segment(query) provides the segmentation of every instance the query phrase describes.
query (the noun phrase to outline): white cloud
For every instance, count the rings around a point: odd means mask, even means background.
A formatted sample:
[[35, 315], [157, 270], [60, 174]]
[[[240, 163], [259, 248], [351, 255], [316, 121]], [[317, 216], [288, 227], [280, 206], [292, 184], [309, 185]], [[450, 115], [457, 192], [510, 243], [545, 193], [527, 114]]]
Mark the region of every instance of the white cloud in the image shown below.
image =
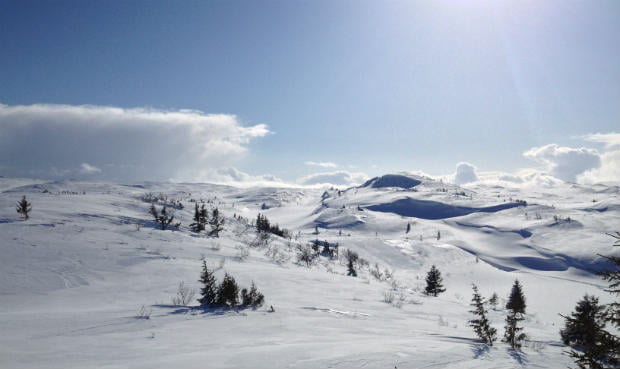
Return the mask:
[[617, 150], [604, 153], [600, 156], [601, 163], [600, 167], [591, 169], [578, 176], [578, 182], [583, 183], [612, 182], [620, 181], [620, 150]]
[[309, 166], [316, 166], [326, 168], [334, 168], [338, 167], [338, 165], [332, 162], [322, 162], [306, 161], [305, 164]]
[[454, 183], [458, 185], [474, 182], [478, 180], [477, 173], [476, 175], [477, 168], [473, 165], [469, 163], [465, 162], [459, 162], [456, 167], [456, 172], [454, 176]]
[[92, 174], [101, 172], [101, 169], [87, 163], [82, 163], [80, 166], [80, 172], [83, 174]]
[[31, 177], [62, 177], [87, 172], [94, 173], [98, 168], [109, 180], [159, 180], [173, 178], [188, 180], [195, 178], [197, 172], [229, 167], [243, 156], [247, 149], [247, 145], [252, 139], [264, 136], [269, 133], [268, 127], [262, 124], [246, 127], [242, 126], [234, 115], [208, 114], [193, 110], [168, 111], [146, 108], [127, 108], [85, 105], [81, 106], [40, 104], [12, 106], [0, 104], [0, 165], [3, 175]]
[[343, 169], [339, 171], [316, 173], [300, 178], [297, 182], [303, 185], [317, 185], [321, 184], [332, 185], [343, 185], [347, 186], [358, 185], [370, 178], [364, 173], [344, 171]]
[[604, 143], [606, 148], [611, 148], [620, 147], [620, 133], [596, 133], [592, 134], [588, 134], [580, 137], [586, 141]]
[[523, 155], [527, 158], [529, 158], [542, 164], [549, 173], [558, 178], [570, 182], [576, 182], [579, 175], [587, 171], [601, 167], [601, 158], [599, 152], [595, 149], [583, 147], [579, 148], [562, 147], [555, 144], [549, 144], [541, 147], [535, 147], [527, 151]]

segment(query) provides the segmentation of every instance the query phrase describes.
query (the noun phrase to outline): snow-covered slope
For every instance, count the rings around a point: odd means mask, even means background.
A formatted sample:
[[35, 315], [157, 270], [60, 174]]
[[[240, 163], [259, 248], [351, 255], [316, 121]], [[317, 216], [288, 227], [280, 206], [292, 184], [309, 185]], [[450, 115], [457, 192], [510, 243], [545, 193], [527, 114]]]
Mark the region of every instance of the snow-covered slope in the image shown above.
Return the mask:
[[[273, 188], [242, 189], [206, 184], [170, 184], [146, 183], [131, 185], [66, 181], [52, 182], [0, 178], [0, 367], [223, 367], [347, 367], [559, 367], [570, 363], [559, 340], [560, 313], [569, 313], [582, 294], [593, 294], [608, 302], [602, 281], [592, 272], [604, 266], [598, 254], [612, 254], [611, 240], [603, 233], [617, 230], [620, 219], [619, 187], [562, 185], [538, 190], [480, 186], [460, 188], [421, 177], [384, 176], [346, 191]], [[528, 303], [525, 331], [531, 339], [521, 354], [513, 352], [500, 342], [489, 350], [480, 345], [468, 325], [472, 282], [488, 297], [495, 291], [505, 299], [515, 278], [522, 282]], [[244, 287], [254, 281], [267, 299], [262, 308], [232, 311], [200, 309], [195, 301], [188, 306], [172, 306], [170, 301], [181, 281], [198, 291], [202, 259], [207, 261], [220, 280], [227, 271]], [[357, 252], [370, 263], [355, 277], [347, 277], [345, 261], [321, 257], [311, 268], [296, 262], [296, 248], [318, 238]], [[189, 231], [195, 199], [219, 208], [226, 217], [225, 229], [218, 239]], [[150, 204], [142, 200], [145, 193], [162, 194], [185, 205], [174, 214], [182, 224], [179, 229], [160, 231], [147, 213]], [[259, 212], [293, 233], [291, 239], [272, 238], [269, 245], [258, 245], [255, 230], [238, 216], [252, 221]], [[423, 295], [425, 273], [435, 263], [443, 274], [447, 292], [435, 298]], [[33, 205], [31, 219], [23, 222], [15, 211], [15, 204], [24, 194]], [[493, 325], [502, 333], [505, 310], [491, 310]], [[376, 279], [370, 271], [377, 265], [384, 276]], [[143, 305], [151, 319], [136, 317]], [[385, 278], [386, 268], [394, 277]]]

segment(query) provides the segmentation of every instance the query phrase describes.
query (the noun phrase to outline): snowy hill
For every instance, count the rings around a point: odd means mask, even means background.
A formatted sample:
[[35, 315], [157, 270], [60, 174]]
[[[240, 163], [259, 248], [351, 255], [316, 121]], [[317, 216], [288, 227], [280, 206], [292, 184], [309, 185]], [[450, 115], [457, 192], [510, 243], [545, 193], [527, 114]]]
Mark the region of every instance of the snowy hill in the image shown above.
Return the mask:
[[[335, 367], [403, 368], [436, 367], [566, 367], [569, 362], [558, 336], [563, 321], [557, 313], [568, 314], [585, 292], [609, 301], [596, 271], [606, 266], [597, 254], [612, 254], [611, 239], [604, 233], [618, 230], [620, 219], [620, 188], [612, 186], [581, 186], [564, 184], [538, 189], [475, 185], [462, 188], [420, 177], [397, 174], [375, 178], [360, 187], [338, 190], [275, 188], [240, 188], [206, 184], [143, 183], [130, 185], [69, 181], [50, 182], [0, 178], [0, 342], [0, 368], [64, 367], [186, 367], [190, 368]], [[496, 291], [504, 301], [516, 277], [522, 282], [528, 305], [524, 326], [530, 340], [519, 355], [500, 342], [490, 349], [481, 346], [468, 324], [472, 283], [476, 283], [486, 298]], [[244, 287], [254, 281], [267, 300], [259, 309], [220, 310], [199, 308], [196, 300], [184, 307], [170, 304], [180, 282], [198, 291], [202, 259], [214, 270], [219, 281], [227, 271]], [[347, 276], [346, 261], [319, 256], [312, 266], [297, 262], [297, 249], [318, 239], [358, 253], [369, 265], [359, 267], [357, 278]], [[223, 213], [227, 222], [219, 239], [190, 231], [195, 201], [203, 200]], [[144, 195], [162, 195], [155, 205], [161, 208], [164, 196], [181, 227], [161, 231], [148, 213], [150, 205]], [[290, 240], [274, 236], [262, 244], [250, 223], [260, 213], [292, 233]], [[442, 271], [447, 291], [435, 298], [423, 294], [425, 274], [434, 263]], [[34, 204], [30, 220], [23, 221], [15, 211], [15, 203], [24, 195]], [[505, 313], [501, 305], [490, 313], [493, 325], [502, 333]]]

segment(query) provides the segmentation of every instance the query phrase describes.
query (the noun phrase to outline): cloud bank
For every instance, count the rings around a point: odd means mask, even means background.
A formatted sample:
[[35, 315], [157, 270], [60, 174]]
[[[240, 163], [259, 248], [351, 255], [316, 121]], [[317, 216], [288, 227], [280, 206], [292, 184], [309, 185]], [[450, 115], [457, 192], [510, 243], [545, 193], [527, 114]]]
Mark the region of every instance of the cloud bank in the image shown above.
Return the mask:
[[110, 180], [166, 180], [172, 178], [183, 180], [196, 179], [198, 172], [212, 172], [222, 168], [228, 168], [243, 156], [251, 140], [267, 135], [269, 131], [266, 125], [242, 126], [234, 115], [218, 114], [208, 114], [193, 110], [181, 110], [171, 111], [146, 108], [127, 108], [85, 105], [81, 106], [42, 104], [11, 106], [0, 104], [0, 169], [3, 176], [52, 178], [61, 177], [99, 176]]
[[542, 164], [549, 173], [558, 178], [570, 182], [577, 182], [577, 177], [586, 171], [600, 167], [601, 163], [600, 153], [597, 150], [583, 147], [579, 148], [562, 147], [555, 144], [549, 144], [544, 146], [532, 148], [523, 154], [527, 158], [531, 159]]
[[620, 133], [597, 133], [585, 135], [578, 138], [588, 142], [602, 144], [602, 152], [596, 149], [584, 147], [575, 148], [560, 146], [553, 144], [533, 148], [525, 152], [524, 156], [542, 164], [544, 169], [552, 175], [565, 181], [581, 183], [615, 182], [620, 181]]

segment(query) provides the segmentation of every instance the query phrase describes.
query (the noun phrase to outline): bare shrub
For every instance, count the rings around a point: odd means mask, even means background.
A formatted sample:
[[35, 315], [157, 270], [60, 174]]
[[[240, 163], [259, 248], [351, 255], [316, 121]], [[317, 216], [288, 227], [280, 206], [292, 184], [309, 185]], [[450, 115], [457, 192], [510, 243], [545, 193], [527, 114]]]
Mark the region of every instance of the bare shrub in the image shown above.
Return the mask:
[[239, 244], [235, 246], [235, 248], [237, 251], [236, 255], [235, 256], [239, 261], [243, 261], [249, 257], [250, 253], [249, 249], [247, 246], [240, 244]]
[[142, 305], [135, 317], [138, 319], [143, 319], [147, 320], [151, 318], [150, 317], [152, 313], [152, 309], [150, 308], [148, 308], [144, 305]]
[[279, 247], [276, 245], [272, 245], [266, 250], [265, 254], [270, 260], [278, 264], [283, 264], [290, 260], [290, 256], [286, 253]]
[[302, 263], [309, 267], [314, 264], [315, 260], [317, 259], [318, 255], [312, 248], [308, 246], [298, 245], [297, 250], [297, 262], [301, 264]]
[[394, 301], [396, 297], [394, 291], [390, 290], [386, 290], [388, 291], [384, 291], [383, 296], [383, 300], [385, 303], [392, 304]]
[[195, 294], [195, 289], [191, 288], [185, 286], [183, 280], [179, 285], [176, 296], [172, 297], [172, 305], [182, 305], [184, 306], [189, 304], [194, 298]]

